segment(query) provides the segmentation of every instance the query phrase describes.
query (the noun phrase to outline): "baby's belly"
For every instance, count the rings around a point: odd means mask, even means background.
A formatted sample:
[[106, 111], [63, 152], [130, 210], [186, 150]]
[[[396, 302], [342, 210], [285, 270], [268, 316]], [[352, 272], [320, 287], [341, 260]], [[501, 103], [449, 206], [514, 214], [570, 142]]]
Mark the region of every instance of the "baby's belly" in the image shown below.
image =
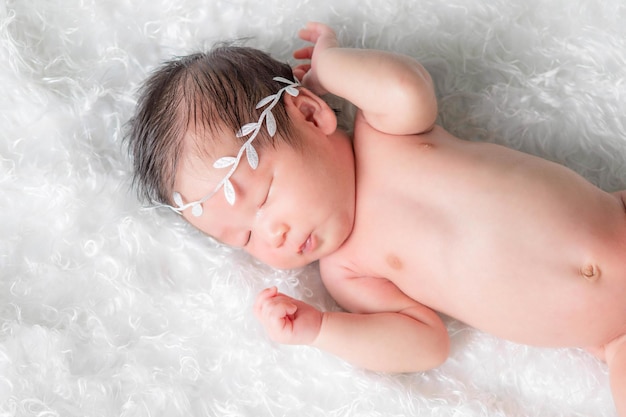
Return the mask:
[[[617, 222], [605, 222], [615, 211], [609, 210], [603, 215], [585, 215], [578, 211], [580, 223], [575, 220], [574, 211], [557, 216], [549, 213], [531, 214], [513, 210], [493, 210], [498, 218], [492, 218], [488, 211], [473, 211], [468, 204], [465, 215], [472, 218], [461, 221], [452, 220], [444, 215], [439, 219], [428, 216], [422, 219], [416, 217], [413, 224], [403, 215], [405, 229], [419, 231], [414, 234], [400, 233], [387, 241], [401, 241], [396, 252], [383, 250], [380, 267], [407, 295], [432, 308], [494, 335], [521, 343], [545, 346], [589, 346], [603, 344], [626, 330], [626, 227], [621, 227], [622, 239], [613, 227]], [[608, 245], [609, 241], [621, 245], [621, 249]], [[595, 226], [588, 226], [595, 221], [599, 223]]]
[[428, 281], [416, 275], [424, 271], [424, 265], [406, 264], [407, 272], [389, 273], [401, 290], [411, 297], [434, 309], [494, 335], [520, 343], [543, 346], [589, 346], [603, 344], [626, 330], [626, 280], [622, 274], [621, 281], [608, 275], [606, 259], [581, 256], [577, 262], [567, 255], [577, 252], [576, 247], [563, 247], [550, 253], [546, 247], [546, 253], [525, 252], [520, 248], [512, 253], [494, 249], [493, 254], [498, 260], [478, 255], [471, 259], [459, 257], [458, 267], [442, 268], [446, 272], [438, 275], [434, 272]]
[[[597, 263], [573, 263], [565, 262], [559, 267], [552, 265], [537, 265], [537, 261], [530, 267], [526, 268], [501, 270], [500, 268], [486, 269], [484, 274], [467, 274], [464, 278], [441, 280], [446, 283], [439, 291], [449, 290], [447, 296], [432, 298], [431, 306], [435, 309], [457, 318], [475, 327], [500, 337], [521, 343], [545, 346], [585, 346], [598, 345], [612, 339], [625, 322], [624, 298], [626, 294], [625, 289], [606, 286], [592, 274], [601, 274]], [[407, 287], [407, 292], [420, 292]], [[582, 271], [589, 264], [589, 272]], [[584, 277], [588, 272], [592, 278]]]

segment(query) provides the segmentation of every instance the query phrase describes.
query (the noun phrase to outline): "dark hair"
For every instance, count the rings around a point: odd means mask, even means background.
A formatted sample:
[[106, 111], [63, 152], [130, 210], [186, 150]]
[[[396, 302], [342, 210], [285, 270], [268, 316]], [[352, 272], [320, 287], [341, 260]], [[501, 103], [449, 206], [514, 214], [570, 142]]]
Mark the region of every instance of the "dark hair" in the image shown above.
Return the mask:
[[[211, 135], [220, 132], [232, 132], [233, 140], [244, 142], [246, 138], [236, 139], [235, 134], [244, 124], [257, 121], [262, 110], [256, 110], [256, 105], [261, 99], [275, 93], [284, 86], [272, 78], [279, 76], [293, 80], [292, 68], [287, 64], [276, 61], [267, 54], [252, 48], [237, 46], [221, 46], [210, 51], [175, 58], [164, 63], [149, 76], [141, 88], [135, 114], [129, 122], [126, 138], [133, 165], [133, 183], [142, 199], [170, 204], [177, 165], [184, 147], [183, 139], [190, 128], [201, 134], [195, 135], [197, 149], [205, 149]], [[273, 110], [277, 125], [277, 135], [272, 139], [263, 128], [255, 140], [255, 146], [262, 147], [278, 137], [289, 142], [291, 125], [284, 106], [279, 104]]]

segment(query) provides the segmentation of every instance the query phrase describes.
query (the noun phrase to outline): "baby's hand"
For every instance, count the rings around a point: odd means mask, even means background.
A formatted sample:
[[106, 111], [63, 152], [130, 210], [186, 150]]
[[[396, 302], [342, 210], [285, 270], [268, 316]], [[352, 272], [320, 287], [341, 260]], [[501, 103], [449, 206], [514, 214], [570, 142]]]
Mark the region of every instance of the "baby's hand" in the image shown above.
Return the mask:
[[322, 316], [321, 312], [307, 304], [278, 292], [277, 287], [273, 287], [263, 290], [258, 296], [254, 308], [255, 314], [265, 329], [271, 339], [278, 343], [289, 344], [311, 344], [316, 338], [321, 328]]
[[298, 35], [302, 40], [310, 42], [315, 45], [309, 46], [296, 50], [292, 55], [297, 59], [302, 59], [311, 60], [311, 64], [301, 64], [295, 67], [293, 71], [295, 76], [302, 82], [304, 86], [319, 95], [325, 95], [327, 92], [318, 80], [316, 69], [318, 65], [320, 55], [328, 49], [338, 47], [339, 45], [336, 35], [333, 29], [321, 23], [313, 22], [309, 22], [305, 27], [299, 31]]

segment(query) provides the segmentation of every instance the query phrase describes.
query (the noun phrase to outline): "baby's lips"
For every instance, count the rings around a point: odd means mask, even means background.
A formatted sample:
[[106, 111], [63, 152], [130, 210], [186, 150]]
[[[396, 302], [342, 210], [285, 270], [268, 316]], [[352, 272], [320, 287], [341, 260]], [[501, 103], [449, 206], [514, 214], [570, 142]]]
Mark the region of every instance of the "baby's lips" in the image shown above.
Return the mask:
[[308, 253], [314, 250], [315, 249], [316, 241], [315, 237], [311, 234], [310, 234], [300, 247], [298, 252], [301, 254]]

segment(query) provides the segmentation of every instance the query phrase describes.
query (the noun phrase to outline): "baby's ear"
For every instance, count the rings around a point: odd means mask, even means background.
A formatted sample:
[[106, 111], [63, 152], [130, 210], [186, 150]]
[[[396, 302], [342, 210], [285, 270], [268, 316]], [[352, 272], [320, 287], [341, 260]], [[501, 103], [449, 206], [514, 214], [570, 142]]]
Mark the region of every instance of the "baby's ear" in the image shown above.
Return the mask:
[[304, 87], [300, 87], [298, 96], [292, 96], [288, 94], [284, 95], [285, 104], [290, 117], [302, 120], [313, 124], [320, 129], [327, 135], [334, 133], [337, 128], [337, 119], [334, 112], [325, 101]]

